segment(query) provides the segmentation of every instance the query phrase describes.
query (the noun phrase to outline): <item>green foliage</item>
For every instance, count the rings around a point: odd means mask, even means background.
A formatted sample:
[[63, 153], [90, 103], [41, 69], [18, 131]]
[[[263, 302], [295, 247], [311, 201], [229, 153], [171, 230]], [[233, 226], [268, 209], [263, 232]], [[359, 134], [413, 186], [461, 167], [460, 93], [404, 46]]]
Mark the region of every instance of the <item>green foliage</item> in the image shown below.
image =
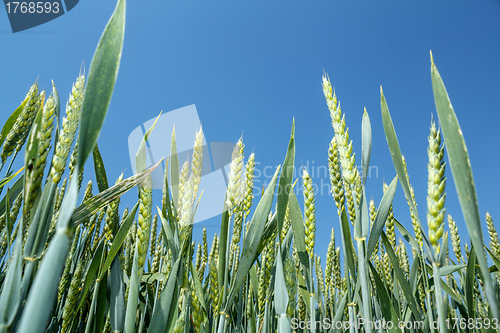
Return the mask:
[[[467, 332], [472, 322], [484, 325], [476, 332], [493, 332], [497, 328], [499, 293], [500, 246], [492, 217], [486, 214], [491, 249], [485, 248], [470, 163], [464, 139], [443, 82], [433, 62], [431, 66], [432, 82], [441, 131], [432, 125], [430, 144], [430, 172], [429, 239], [420, 221], [412, 188], [385, 97], [381, 90], [381, 105], [383, 125], [396, 173], [378, 205], [368, 201], [365, 192], [372, 145], [372, 127], [366, 109], [362, 119], [362, 174], [358, 173], [346, 124], [346, 114], [342, 113], [329, 79], [323, 76], [323, 86], [335, 133], [325, 157], [329, 162], [331, 180], [340, 226], [341, 247], [336, 248], [334, 234], [325, 257], [325, 276], [313, 242], [316, 229], [313, 179], [303, 171], [304, 214], [294, 189], [295, 139], [294, 121], [283, 165], [277, 168], [263, 195], [254, 202], [252, 192], [255, 155], [251, 154], [244, 168], [244, 145], [241, 138], [236, 145], [226, 196], [226, 210], [222, 215], [221, 228], [210, 246], [205, 230], [202, 243], [193, 243], [193, 225], [202, 161], [201, 148], [202, 132], [198, 132], [192, 167], [179, 168], [174, 131], [172, 135], [172, 156], [165, 169], [164, 189], [157, 212], [161, 230], [150, 226], [155, 198], [151, 190], [150, 173], [158, 164], [149, 169], [143, 164], [148, 131], [138, 153], [138, 174], [109, 187], [103, 160], [96, 143], [112, 95], [122, 49], [125, 18], [125, 0], [120, 0], [95, 52], [86, 86], [70, 96], [69, 111], [77, 105], [76, 95], [84, 93], [80, 120], [70, 124], [79, 128], [78, 146], [73, 149], [77, 174], [82, 173], [85, 160], [92, 150], [99, 193], [93, 195], [91, 183], [86, 189], [84, 203], [76, 205], [80, 189], [78, 177], [68, 177], [65, 165], [70, 148], [65, 138], [73, 140], [77, 128], [58, 130], [59, 100], [55, 86], [48, 100], [34, 88], [7, 120], [0, 134], [3, 157], [0, 168], [10, 159], [10, 166], [16, 158], [19, 144], [25, 148], [25, 168], [13, 174], [8, 170], [0, 176], [0, 190], [7, 189], [0, 202], [0, 332], [271, 332], [379, 332], [369, 326], [327, 328], [328, 323], [369, 322], [412, 323], [414, 332]], [[466, 256], [462, 256], [461, 244], [454, 219], [447, 218], [457, 264], [450, 258], [444, 220], [444, 149], [447, 154], [472, 244], [464, 244]], [[57, 156], [57, 144], [50, 146], [52, 127], [57, 128], [54, 143], [64, 139], [65, 151], [57, 165], [57, 174], [43, 168], [47, 155]], [[119, 196], [136, 186], [140, 189], [137, 203], [120, 218]], [[399, 182], [411, 209], [399, 217], [391, 210]], [[390, 332], [401, 332], [396, 326], [381, 329]], [[107, 214], [108, 228], [100, 225]], [[495, 265], [487, 267], [487, 254]], [[412, 233], [404, 228], [412, 222]], [[49, 181], [41, 184], [45, 172]], [[16, 119], [23, 119], [22, 124], [15, 126]], [[79, 76], [80, 86], [86, 78]], [[444, 147], [439, 134], [443, 133]]]

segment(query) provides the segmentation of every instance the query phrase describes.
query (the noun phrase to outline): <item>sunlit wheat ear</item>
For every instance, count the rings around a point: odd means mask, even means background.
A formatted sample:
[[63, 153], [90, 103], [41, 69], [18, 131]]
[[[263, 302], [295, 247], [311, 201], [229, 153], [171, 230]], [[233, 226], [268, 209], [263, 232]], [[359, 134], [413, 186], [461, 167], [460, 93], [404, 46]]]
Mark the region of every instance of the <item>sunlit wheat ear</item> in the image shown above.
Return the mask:
[[266, 300], [269, 296], [270, 289], [269, 286], [272, 270], [274, 265], [276, 252], [275, 250], [276, 234], [275, 230], [272, 235], [266, 244], [261, 256], [262, 263], [259, 273], [258, 303], [259, 312], [261, 319], [264, 314]]
[[38, 87], [37, 83], [34, 83], [28, 92], [23, 103], [24, 107], [6, 137], [0, 154], [3, 164], [8, 157], [12, 155], [15, 150], [19, 151], [24, 144], [29, 132], [38, 110], [39, 97], [38, 92]]
[[444, 203], [445, 205], [445, 187], [446, 179], [444, 175], [445, 171], [444, 152], [444, 148], [441, 141], [441, 135], [433, 120], [431, 124], [429, 139], [428, 156], [429, 160], [428, 165], [427, 219], [429, 230], [429, 239], [436, 255], [440, 252], [440, 242], [443, 234], [444, 228], [443, 222], [445, 214]]
[[490, 238], [490, 245], [491, 251], [498, 257], [496, 258], [500, 258], [500, 244], [498, 235], [491, 216], [487, 211], [486, 215], [486, 219], [488, 231]]
[[[423, 244], [422, 231], [411, 205], [409, 201], [407, 199], [408, 206], [409, 206], [412, 223], [413, 228], [415, 235], [415, 237], [419, 245], [421, 251], [423, 248]], [[413, 187], [409, 183], [411, 197], [414, 205], [416, 207], [417, 205], [415, 201], [415, 197]], [[408, 173], [406, 161], [404, 157], [405, 156], [402, 156], [405, 172], [408, 179], [410, 178]], [[415, 251], [414, 248], [413, 251]]]
[[193, 191], [195, 195], [198, 193], [203, 167], [203, 154], [204, 144], [203, 146], [204, 139], [204, 135], [201, 127], [200, 130], [196, 134], [193, 150], [192, 164], [191, 168], [194, 179], [193, 184]]
[[197, 332], [200, 328], [200, 326], [204, 320], [204, 317], [203, 312], [200, 301], [198, 297], [198, 293], [196, 292], [196, 288], [193, 282], [192, 282], [190, 287], [191, 299], [191, 313], [194, 327]]
[[466, 262], [469, 262], [470, 258], [470, 252], [468, 243], [465, 243], [464, 245], [464, 249], [466, 260]]
[[335, 251], [335, 255], [333, 263], [333, 273], [334, 271], [333, 278], [333, 283], [332, 283], [337, 290], [340, 290], [342, 287], [341, 267], [340, 260], [341, 260], [340, 247], [337, 247]]
[[332, 121], [332, 126], [334, 130], [336, 142], [338, 146], [339, 157], [341, 166], [341, 172], [343, 177], [344, 189], [348, 205], [348, 213], [352, 224], [356, 220], [354, 200], [359, 201], [359, 189], [355, 189], [360, 186], [359, 173], [355, 163], [355, 155], [353, 152], [352, 142], [349, 138], [349, 130], [346, 126], [345, 121], [345, 116], [342, 112], [340, 106], [329, 79], [325, 74], [322, 79], [323, 81], [323, 90]]
[[238, 204], [242, 202], [244, 193], [242, 191], [243, 186], [242, 185], [243, 180], [242, 175], [243, 169], [244, 145], [241, 137], [234, 148], [230, 165], [229, 177], [226, 198], [226, 209], [231, 210]]
[[164, 267], [163, 273], [166, 274], [171, 271], [172, 265], [172, 253], [170, 248], [169, 247], [166, 251], [165, 258], [166, 265]]
[[327, 250], [326, 260], [325, 273], [325, 286], [327, 290], [331, 290], [330, 289], [333, 285], [333, 279], [332, 281], [333, 275], [334, 266], [335, 254], [335, 238], [334, 229], [332, 228], [330, 241]]
[[337, 211], [340, 217], [342, 211], [345, 206], [345, 198], [343, 185], [342, 180], [340, 164], [337, 142], [334, 136], [330, 143], [328, 153], [328, 161], [329, 173], [331, 185], [331, 191], [337, 207]]
[[387, 252], [384, 252], [382, 259], [381, 257], [382, 262], [382, 266], [384, 271], [384, 274], [386, 279], [386, 283], [392, 290], [393, 285], [392, 266], [389, 256]]
[[301, 322], [305, 322], [306, 318], [306, 314], [307, 310], [306, 305], [301, 293], [299, 293], [298, 298], [298, 317]]
[[325, 295], [325, 280], [323, 274], [323, 270], [321, 264], [321, 260], [319, 256], [315, 255], [315, 271], [317, 282], [318, 290], [321, 294]]
[[237, 245], [240, 241], [242, 232], [243, 222], [243, 211], [240, 205], [240, 207], [236, 212], [234, 216], [233, 223], [233, 231], [231, 239], [229, 263], [230, 270], [232, 268], [233, 264], [233, 262]]
[[175, 333], [180, 333], [184, 332], [186, 324], [186, 312], [188, 307], [187, 305], [189, 301], [189, 300], [186, 294], [187, 290], [188, 289], [182, 289], [181, 292], [181, 296], [180, 294], [179, 301], [180, 305], [182, 304], [180, 313], [174, 325], [172, 332]]
[[[387, 237], [392, 245], [393, 249], [396, 249], [396, 243], [395, 226], [393, 210], [391, 205], [385, 224]], [[388, 186], [384, 181], [383, 183], [383, 192], [385, 193], [388, 187]]]
[[[22, 204], [22, 200], [23, 196], [21, 192], [16, 198], [14, 202], [11, 207], [10, 214], [10, 219], [12, 226], [16, 221]], [[0, 230], [4, 230], [6, 223], [6, 212], [4, 212], [0, 217]], [[5, 235], [5, 239], [7, 237], [6, 233]]]
[[[156, 213], [153, 218], [151, 230], [150, 253], [150, 254], [152, 258], [152, 270], [156, 268], [156, 273], [158, 266], [159, 268], [159, 258], [157, 258], [157, 252], [158, 254], [157, 248], [159, 244], [157, 242], [158, 219], [158, 215]], [[155, 263], [156, 260], [156, 265]]]
[[177, 211], [178, 215], [177, 216], [179, 222], [182, 218], [182, 208], [186, 199], [188, 195], [187, 192], [189, 191], [188, 184], [189, 177], [190, 173], [190, 167], [189, 162], [187, 159], [182, 166], [181, 168], [179, 180], [179, 188], [178, 201], [176, 204]]
[[179, 211], [179, 224], [181, 229], [186, 227], [192, 224], [193, 212], [194, 206], [194, 202], [196, 197], [195, 188], [195, 177], [192, 172], [185, 187], [181, 204]]
[[53, 230], [55, 227], [59, 213], [60, 207], [62, 203], [62, 200], [64, 196], [66, 188], [67, 182], [67, 178], [65, 178], [57, 193], [54, 208], [54, 212], [52, 218], [51, 225], [50, 229]]
[[150, 230], [152, 219], [152, 192], [151, 188], [145, 187], [140, 188], [139, 192], [139, 213], [138, 218], [137, 239], [138, 255], [139, 273], [141, 273], [145, 262], [149, 246], [150, 234], [151, 230]]
[[461, 246], [460, 239], [457, 226], [456, 226], [455, 222], [451, 216], [452, 215], [448, 215], [448, 223], [451, 235], [452, 245], [457, 261], [458, 265], [462, 263], [463, 259], [461, 251]]
[[72, 143], [73, 144], [79, 121], [81, 108], [84, 96], [85, 79], [84, 75], [80, 75], [73, 86], [72, 91], [69, 97], [69, 101], [66, 106], [66, 117], [63, 118], [62, 125], [56, 145], [55, 151], [52, 162], [52, 167], [51, 171], [52, 181], [57, 184], [60, 180], [66, 166], [66, 165]]
[[285, 212], [285, 214], [283, 224], [283, 228], [282, 230], [280, 242], [284, 242], [283, 241], [285, 238], [291, 227], [291, 224], [290, 207], [288, 202]]
[[265, 306], [266, 290], [267, 290], [269, 281], [268, 278], [267, 263], [270, 259], [266, 250], [262, 251], [262, 263], [260, 271], [259, 269], [258, 294], [258, 312], [261, 319], [264, 315]]
[[255, 154], [251, 153], [246, 164], [245, 169], [246, 167], [245, 176], [245, 185], [244, 204], [244, 208], [245, 218], [249, 213], [251, 208], [254, 195], [253, 194], [254, 179], [255, 163]]
[[81, 283], [84, 270], [84, 261], [80, 259], [77, 263], [74, 274], [71, 279], [71, 281], [66, 298], [63, 311], [62, 317], [61, 332], [68, 332], [70, 328], [71, 321], [75, 312], [80, 290]]
[[218, 276], [218, 253], [219, 249], [218, 242], [218, 237], [215, 233], [213, 240], [208, 260], [209, 264], [209, 274], [208, 280], [209, 286], [209, 294], [213, 311], [216, 312], [217, 310], [217, 303], [219, 295]]
[[401, 268], [405, 274], [405, 275], [408, 279], [410, 269], [409, 262], [408, 253], [407, 255], [407, 250], [401, 238], [399, 238], [398, 246], [397, 247], [397, 251], [399, 263]]
[[196, 251], [195, 260], [195, 267], [196, 271], [199, 271], [202, 262], [201, 259], [202, 252], [202, 248], [200, 243], [198, 243]]
[[67, 288], [68, 282], [70, 282], [72, 261], [78, 244], [80, 231], [81, 227], [79, 225], [75, 230], [74, 237], [72, 243], [65, 265], [61, 279], [58, 289], [58, 303], [60, 303], [65, 293]]
[[[40, 193], [41, 185], [47, 160], [47, 156], [50, 150], [51, 138], [54, 126], [55, 108], [54, 96], [50, 96], [43, 107], [42, 121], [41, 126], [41, 131], [38, 132], [38, 137], [39, 141], [38, 152], [36, 160], [36, 174], [34, 177], [34, 185], [30, 187], [31, 193], [29, 197], [29, 209], [33, 208], [33, 203]], [[43, 96], [39, 99], [43, 100]]]
[[201, 280], [204, 275], [205, 271], [205, 269], [208, 265], [208, 250], [207, 235], [206, 228], [203, 228], [202, 245], [202, 261], [198, 274]]
[[[163, 256], [162, 253], [162, 248], [161, 233], [156, 240], [156, 245], [155, 247], [153, 259], [151, 271], [153, 273], [159, 273], [160, 271], [160, 263]], [[155, 217], [157, 216], [156, 214]]]
[[316, 228], [315, 207], [315, 203], [314, 190], [312, 180], [309, 174], [305, 168], [302, 175], [303, 181], [304, 208], [305, 239], [306, 250], [310, 257], [313, 258], [314, 252], [315, 238]]

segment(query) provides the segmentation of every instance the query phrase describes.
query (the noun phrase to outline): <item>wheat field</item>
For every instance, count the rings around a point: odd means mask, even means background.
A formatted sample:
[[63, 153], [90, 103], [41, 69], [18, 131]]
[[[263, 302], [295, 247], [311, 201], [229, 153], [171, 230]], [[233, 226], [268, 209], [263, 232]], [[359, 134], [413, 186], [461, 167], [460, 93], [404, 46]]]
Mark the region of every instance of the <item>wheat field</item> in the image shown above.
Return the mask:
[[[500, 241], [491, 215], [480, 216], [469, 156], [459, 123], [431, 53], [431, 79], [438, 120], [430, 122], [428, 138], [428, 162], [427, 207], [418, 207], [384, 94], [380, 89], [383, 126], [397, 176], [382, 188], [383, 196], [379, 203], [368, 199], [365, 192], [372, 145], [371, 123], [366, 109], [362, 119], [362, 151], [356, 157], [346, 123], [351, 115], [342, 111], [328, 74], [321, 78], [326, 108], [330, 113], [334, 135], [324, 156], [328, 161], [332, 200], [338, 212], [339, 228], [329, 230], [332, 236], [326, 253], [315, 252], [316, 218], [314, 182], [306, 169], [295, 179], [295, 125], [292, 121], [290, 141], [283, 160], [262, 195], [254, 198], [255, 153], [247, 154], [241, 138], [234, 147], [219, 230], [210, 241], [204, 229], [202, 242], [193, 241], [193, 223], [199, 201], [203, 199], [200, 186], [203, 162], [203, 131], [197, 132], [190, 161], [179, 161], [176, 154], [175, 131], [172, 135], [171, 157], [166, 161], [163, 196], [153, 197], [151, 172], [160, 165], [146, 166], [146, 143], [154, 125], [146, 133], [136, 156], [137, 174], [125, 180], [122, 173], [111, 185], [96, 143], [109, 106], [120, 63], [125, 27], [126, 0], [119, 0], [97, 46], [88, 75], [80, 72], [64, 105], [54, 84], [50, 92], [40, 91], [36, 81], [3, 126], [0, 136], [1, 157], [0, 166], [0, 332], [315, 332], [499, 332], [500, 274]], [[454, 218], [446, 210], [446, 189], [452, 181], [459, 196], [461, 210], [471, 243], [462, 242]], [[392, 205], [399, 182], [409, 206], [405, 216], [395, 216]], [[136, 187], [138, 195], [134, 207], [122, 207], [120, 196]], [[13, 170], [14, 162], [24, 155], [24, 168]], [[93, 170], [82, 168], [91, 153], [94, 164]], [[82, 182], [87, 174], [95, 174], [96, 184]], [[301, 187], [302, 196], [297, 197], [294, 187]], [[400, 221], [411, 221], [411, 228], [407, 229]], [[335, 244], [335, 233], [343, 242]], [[480, 228], [486, 220], [487, 231]], [[444, 163], [445, 151], [450, 164]]]

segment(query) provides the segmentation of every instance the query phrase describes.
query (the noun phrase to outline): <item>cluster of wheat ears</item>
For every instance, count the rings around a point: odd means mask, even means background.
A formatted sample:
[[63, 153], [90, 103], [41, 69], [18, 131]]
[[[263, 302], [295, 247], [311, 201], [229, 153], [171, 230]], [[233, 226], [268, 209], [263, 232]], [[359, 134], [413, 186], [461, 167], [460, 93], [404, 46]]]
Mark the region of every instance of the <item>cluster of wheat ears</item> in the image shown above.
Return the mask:
[[[111, 187], [96, 142], [107, 111], [118, 70], [124, 36], [125, 0], [119, 1], [97, 47], [87, 79], [81, 73], [74, 84], [65, 109], [65, 117], [61, 117], [59, 96], [54, 85], [49, 97], [34, 84], [19, 107], [9, 117], [0, 134], [1, 157], [0, 170], [5, 172], [0, 181], [0, 266], [0, 332], [298, 332], [494, 332], [498, 330], [500, 287], [500, 243], [491, 216], [486, 215], [490, 244], [484, 244], [473, 179], [463, 136], [443, 83], [431, 56], [431, 77], [440, 129], [432, 121], [428, 141], [428, 186], [426, 222], [420, 219], [412, 188], [384, 95], [381, 90], [381, 106], [384, 129], [397, 175], [385, 190], [380, 204], [367, 199], [365, 191], [366, 172], [358, 172], [346, 120], [328, 77], [324, 75], [322, 85], [335, 134], [325, 155], [328, 160], [333, 200], [337, 208], [341, 246], [336, 246], [333, 227], [324, 265], [315, 250], [315, 200], [312, 179], [305, 169], [298, 183], [293, 177], [295, 153], [294, 125], [285, 158], [257, 203], [253, 204], [254, 153], [245, 160], [242, 139], [234, 147], [220, 229], [209, 246], [205, 229], [202, 242], [195, 244], [192, 238], [194, 216], [200, 198], [203, 151], [203, 133], [197, 133], [191, 162], [179, 163], [174, 132], [172, 136], [171, 156], [166, 164], [163, 195], [155, 210], [153, 203], [151, 173], [155, 166], [146, 169], [145, 144], [152, 129], [148, 130], [136, 155], [138, 174], [125, 180], [121, 174]], [[451, 169], [471, 243], [462, 245], [454, 219], [445, 213], [445, 169]], [[368, 170], [371, 147], [371, 125], [366, 109], [362, 119], [361, 170]], [[399, 181], [409, 206], [409, 214], [398, 218], [413, 223], [410, 231], [393, 215], [392, 202]], [[77, 202], [84, 175], [83, 165], [92, 152], [97, 189], [88, 181], [82, 204]], [[120, 195], [137, 186], [138, 202], [130, 209], [120, 207]], [[13, 160], [24, 151], [24, 168], [15, 173]], [[297, 198], [293, 186], [303, 186], [303, 198]], [[449, 166], [444, 163], [445, 148], [449, 159]]]

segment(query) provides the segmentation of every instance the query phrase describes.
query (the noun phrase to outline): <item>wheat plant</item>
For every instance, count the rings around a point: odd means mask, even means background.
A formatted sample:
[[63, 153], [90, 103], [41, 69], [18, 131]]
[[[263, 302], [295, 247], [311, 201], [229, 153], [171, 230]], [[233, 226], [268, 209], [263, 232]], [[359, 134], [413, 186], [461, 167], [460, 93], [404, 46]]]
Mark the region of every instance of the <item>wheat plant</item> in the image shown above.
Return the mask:
[[[372, 143], [370, 118], [366, 109], [362, 118], [362, 150], [359, 155], [363, 172], [359, 172], [346, 122], [353, 114], [343, 111], [326, 73], [321, 82], [326, 101], [325, 114], [330, 113], [334, 133], [325, 155], [332, 187], [332, 202], [338, 213], [339, 227], [328, 230], [332, 237], [326, 253], [317, 253], [315, 239], [318, 230], [313, 179], [304, 168], [299, 183], [294, 177], [295, 123], [284, 158], [262, 195], [254, 198], [255, 153], [250, 154], [245, 164], [245, 146], [241, 138], [235, 143], [225, 201], [221, 203], [221, 224], [210, 245], [205, 229], [201, 243], [193, 240], [193, 222], [198, 200], [202, 200], [200, 184], [203, 162], [203, 131], [197, 132], [191, 163], [177, 160], [175, 130], [172, 134], [171, 157], [165, 169], [164, 187], [161, 199], [154, 196], [150, 173], [159, 164], [146, 168], [145, 146], [153, 127], [146, 132], [136, 157], [137, 174], [124, 180], [122, 175], [112, 175], [117, 184], [109, 188], [106, 170], [96, 142], [106, 114], [117, 75], [124, 36], [125, 0], [119, 1], [97, 47], [88, 75], [79, 73], [66, 106], [66, 115], [61, 121], [60, 100], [54, 84], [51, 92], [40, 92], [36, 82], [5, 123], [0, 134], [1, 164], [0, 194], [0, 251], [0, 332], [218, 332], [480, 332], [499, 331], [500, 273], [500, 244], [493, 218], [488, 213], [484, 220], [479, 216], [473, 178], [464, 139], [441, 77], [431, 56], [431, 78], [438, 119], [429, 126], [426, 225], [420, 219], [415, 197], [384, 94], [380, 95], [383, 125], [397, 177], [380, 189], [383, 196], [379, 204], [365, 195]], [[466, 243], [451, 215], [445, 220], [445, 179], [453, 179], [471, 242]], [[392, 208], [398, 182], [402, 187], [410, 209], [399, 216]], [[119, 196], [134, 187], [138, 189], [137, 204], [124, 208]], [[97, 185], [90, 182], [85, 186], [83, 203], [77, 202], [83, 176], [93, 171]], [[13, 173], [14, 161], [24, 147], [24, 168]], [[83, 170], [83, 165], [92, 152], [94, 170]], [[335, 233], [342, 239], [339, 247], [335, 241]], [[299, 201], [296, 190], [304, 192]], [[450, 165], [445, 167], [445, 151]], [[488, 232], [481, 232], [486, 223]]]

